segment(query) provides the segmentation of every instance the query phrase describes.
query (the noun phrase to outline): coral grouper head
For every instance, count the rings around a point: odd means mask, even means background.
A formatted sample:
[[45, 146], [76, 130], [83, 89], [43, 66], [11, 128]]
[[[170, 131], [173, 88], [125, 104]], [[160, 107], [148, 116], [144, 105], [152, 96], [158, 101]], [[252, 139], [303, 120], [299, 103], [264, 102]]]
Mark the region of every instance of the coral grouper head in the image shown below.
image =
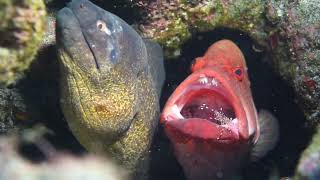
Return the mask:
[[195, 63], [192, 67], [193, 73], [179, 85], [167, 102], [162, 114], [161, 120], [167, 127], [193, 138], [204, 139], [209, 139], [214, 142], [224, 144], [232, 144], [240, 141], [245, 142], [250, 139], [254, 143], [258, 137], [259, 131], [257, 124], [257, 114], [252, 100], [250, 88], [250, 83], [248, 79], [246, 63], [240, 50], [233, 42], [226, 40], [222, 40], [212, 45], [203, 57], [197, 58]]

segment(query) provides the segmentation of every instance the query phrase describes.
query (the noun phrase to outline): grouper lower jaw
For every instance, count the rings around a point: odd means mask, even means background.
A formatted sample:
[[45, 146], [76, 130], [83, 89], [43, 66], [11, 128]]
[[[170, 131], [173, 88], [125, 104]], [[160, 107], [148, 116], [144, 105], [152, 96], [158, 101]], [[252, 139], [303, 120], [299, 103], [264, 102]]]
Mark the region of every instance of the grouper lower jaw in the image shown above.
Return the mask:
[[162, 51], [160, 46], [148, 40], [143, 40], [131, 27], [118, 17], [96, 6], [87, 0], [73, 0], [68, 6], [59, 11], [57, 15], [57, 45], [59, 54], [60, 76], [61, 106], [66, 120], [71, 130], [80, 143], [90, 152], [106, 154], [131, 171], [133, 176], [137, 179], [145, 179], [148, 168], [149, 150], [152, 139], [159, 117], [159, 96], [164, 80], [164, 71]]

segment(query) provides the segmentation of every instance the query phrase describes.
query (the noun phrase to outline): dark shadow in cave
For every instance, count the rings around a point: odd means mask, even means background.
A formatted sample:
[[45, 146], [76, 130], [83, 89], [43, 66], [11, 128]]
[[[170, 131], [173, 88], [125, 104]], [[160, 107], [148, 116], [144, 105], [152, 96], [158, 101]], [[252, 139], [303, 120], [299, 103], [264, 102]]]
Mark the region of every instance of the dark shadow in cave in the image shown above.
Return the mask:
[[[39, 124], [42, 124], [49, 129], [52, 133], [45, 133], [43, 139], [53, 146], [56, 149], [62, 151], [68, 151], [77, 155], [81, 155], [85, 153], [84, 149], [71, 133], [65, 120], [60, 106], [59, 89], [59, 74], [57, 50], [55, 45], [51, 45], [41, 49], [38, 53], [37, 58], [32, 63], [29, 70], [26, 74], [25, 78], [19, 82], [18, 87], [28, 104], [34, 105], [37, 109], [36, 109], [38, 116], [35, 121]], [[33, 160], [43, 156], [35, 150], [37, 147], [31, 144], [23, 144], [22, 153], [26, 156], [30, 156], [29, 158]]]
[[[115, 14], [126, 21], [128, 24], [132, 24], [141, 20], [144, 16], [141, 15], [141, 13], [144, 13], [144, 9], [137, 5], [136, 3], [132, 2], [131, 3], [127, 1], [111, 0], [106, 1], [104, 0], [90, 0], [91, 2], [100, 7], [110, 12]], [[52, 0], [48, 2], [47, 1], [46, 5], [49, 12], [54, 12], [59, 10], [66, 6], [72, 0]]]
[[[166, 101], [174, 90], [190, 73], [190, 66], [192, 62], [196, 57], [203, 56], [207, 48], [213, 43], [222, 39], [229, 39], [235, 42], [240, 48], [244, 54], [247, 62], [252, 91], [257, 110], [262, 109], [266, 109], [272, 112], [278, 118], [280, 125], [280, 140], [277, 147], [259, 162], [249, 164], [243, 171], [243, 175], [245, 180], [266, 179], [272, 170], [278, 169], [281, 177], [293, 175], [300, 154], [310, 140], [311, 132], [306, 129], [304, 125], [305, 120], [303, 114], [295, 103], [293, 90], [275, 73], [270, 65], [271, 59], [266, 56], [268, 54], [247, 35], [242, 32], [224, 28], [220, 28], [213, 31], [196, 34], [187, 42], [183, 46], [181, 50], [181, 56], [176, 59], [165, 60], [166, 76], [166, 81], [164, 85], [161, 100], [160, 98], [161, 107], [163, 107]], [[181, 169], [174, 157], [172, 149], [163, 131], [163, 127], [160, 126], [159, 130], [155, 137], [152, 153], [151, 172], [151, 179], [156, 180], [165, 178], [178, 179], [184, 179]]]

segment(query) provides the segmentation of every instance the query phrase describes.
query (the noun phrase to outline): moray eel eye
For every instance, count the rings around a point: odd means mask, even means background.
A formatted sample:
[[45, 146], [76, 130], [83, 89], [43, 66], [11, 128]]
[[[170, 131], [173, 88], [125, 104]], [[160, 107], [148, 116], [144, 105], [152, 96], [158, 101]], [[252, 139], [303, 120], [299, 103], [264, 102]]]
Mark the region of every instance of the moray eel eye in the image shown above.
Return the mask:
[[96, 24], [97, 28], [102, 32], [104, 32], [108, 35], [111, 35], [111, 32], [107, 27], [106, 23], [100, 20], [98, 20]]

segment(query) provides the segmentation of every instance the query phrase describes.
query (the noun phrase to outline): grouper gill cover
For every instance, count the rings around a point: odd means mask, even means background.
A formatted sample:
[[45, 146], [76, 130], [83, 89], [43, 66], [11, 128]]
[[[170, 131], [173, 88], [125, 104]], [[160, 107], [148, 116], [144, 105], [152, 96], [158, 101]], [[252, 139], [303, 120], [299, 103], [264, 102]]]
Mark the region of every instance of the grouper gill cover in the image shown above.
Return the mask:
[[145, 179], [148, 168], [148, 154], [153, 134], [157, 125], [159, 114], [159, 97], [164, 78], [164, 71], [162, 51], [159, 45], [149, 40], [144, 40], [125, 22], [117, 16], [102, 9], [87, 0], [74, 0], [57, 13], [57, 44], [59, 53], [60, 73], [61, 106], [67, 122], [71, 130], [78, 140], [88, 151], [103, 154], [113, 158], [119, 163], [131, 171], [133, 175], [139, 179]]

